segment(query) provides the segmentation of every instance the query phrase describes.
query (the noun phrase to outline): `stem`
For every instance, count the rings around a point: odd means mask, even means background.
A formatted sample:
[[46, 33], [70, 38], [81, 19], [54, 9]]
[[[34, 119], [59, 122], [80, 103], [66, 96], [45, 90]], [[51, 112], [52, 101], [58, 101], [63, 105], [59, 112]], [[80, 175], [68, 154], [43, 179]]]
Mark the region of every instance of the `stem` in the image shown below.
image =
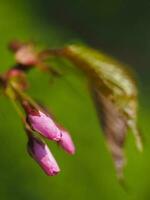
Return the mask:
[[39, 105], [28, 95], [19, 89], [18, 85], [17, 84], [13, 82], [12, 84], [11, 82], [11, 86], [12, 88], [17, 94], [21, 100], [21, 104], [22, 104], [22, 101], [25, 100], [26, 100], [38, 110], [40, 109]]
[[19, 107], [14, 99], [10, 98], [8, 99], [10, 99], [12, 104], [19, 116], [24, 123], [25, 121], [25, 117], [23, 113]]
[[17, 103], [15, 97], [14, 99], [15, 95], [12, 92], [12, 90], [16, 90], [14, 91], [17, 92], [17, 96], [18, 94], [20, 95], [19, 98], [21, 96], [22, 99], [26, 99], [26, 100], [30, 101], [30, 104], [31, 102], [33, 106], [33, 103], [35, 107], [35, 103], [37, 108], [38, 105], [27, 95], [25, 94], [21, 91], [20, 90], [15, 84], [11, 84], [10, 91], [9, 89], [6, 93], [10, 100], [13, 106], [21, 119], [24, 125], [25, 129], [25, 131], [28, 137], [30, 137], [30, 135], [31, 135], [43, 141], [43, 139], [39, 136], [37, 135], [35, 131], [34, 132], [26, 121], [25, 117], [23, 113], [19, 107]]
[[47, 49], [39, 53], [39, 57], [42, 59], [45, 59], [51, 56], [61, 56], [63, 51], [63, 49]]
[[[46, 59], [52, 57], [60, 57], [65, 58], [65, 53], [64, 55], [65, 49], [66, 48], [61, 48], [59, 49], [47, 49], [39, 53], [39, 57], [42, 59]], [[67, 78], [63, 76], [63, 79], [67, 84], [68, 85], [70, 86], [72, 90], [76, 92], [80, 97], [84, 98], [83, 96], [73, 85]], [[57, 71], [53, 68], [49, 67], [49, 68], [48, 70], [48, 65], [47, 67], [46, 65], [47, 69], [45, 67], [45, 70], [42, 70], [42, 67], [41, 69], [43, 72], [47, 72], [48, 71], [52, 73], [53, 75], [53, 72], [59, 76], [62, 76], [62, 72], [58, 71]], [[40, 69], [40, 67], [38, 68]]]
[[6, 91], [5, 91], [7, 96], [11, 102], [16, 111], [23, 122], [25, 121], [25, 118], [23, 113], [17, 104], [16, 99], [15, 101], [16, 97], [14, 93], [14, 92], [10, 86], [9, 89], [8, 87]]

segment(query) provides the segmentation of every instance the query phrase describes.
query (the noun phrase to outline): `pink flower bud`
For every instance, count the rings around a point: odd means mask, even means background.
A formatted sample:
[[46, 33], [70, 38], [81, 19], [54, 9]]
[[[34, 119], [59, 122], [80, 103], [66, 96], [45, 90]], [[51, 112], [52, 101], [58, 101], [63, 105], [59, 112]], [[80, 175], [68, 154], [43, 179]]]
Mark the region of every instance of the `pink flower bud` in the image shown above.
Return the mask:
[[41, 141], [33, 137], [31, 137], [29, 138], [28, 147], [28, 151], [32, 158], [38, 163], [45, 173], [49, 176], [53, 176], [59, 173], [60, 171], [59, 167], [56, 161], [48, 147], [48, 146]]
[[13, 68], [9, 70], [8, 71], [5, 76], [6, 80], [9, 81], [10, 81], [10, 80], [15, 82], [15, 84], [16, 82], [19, 88], [20, 86], [20, 89], [27, 89], [28, 85], [26, 78], [26, 75], [23, 70], [15, 68]]
[[38, 58], [35, 52], [33, 47], [30, 45], [25, 45], [21, 47], [16, 51], [16, 53], [15, 57], [17, 62], [23, 65], [29, 66], [32, 65], [36, 65], [38, 61]]
[[59, 129], [51, 118], [45, 114], [43, 112], [39, 111], [39, 115], [36, 116], [36, 115], [29, 114], [28, 117], [28, 119], [31, 125], [34, 130], [40, 133], [45, 137], [52, 140], [59, 141], [61, 138], [61, 133]]
[[71, 137], [69, 133], [65, 130], [61, 129], [62, 137], [58, 143], [64, 150], [70, 154], [74, 154], [75, 152], [75, 147]]
[[11, 68], [13, 69], [8, 70], [6, 74], [7, 78], [18, 77], [18, 76], [22, 76], [22, 74], [24, 74], [22, 70], [15, 68]]
[[50, 116], [41, 111], [34, 108], [26, 102], [24, 102], [23, 105], [26, 111], [27, 115], [27, 121], [33, 130], [39, 133], [43, 136], [51, 140], [58, 141], [60, 140], [62, 135], [60, 130], [54, 122]]

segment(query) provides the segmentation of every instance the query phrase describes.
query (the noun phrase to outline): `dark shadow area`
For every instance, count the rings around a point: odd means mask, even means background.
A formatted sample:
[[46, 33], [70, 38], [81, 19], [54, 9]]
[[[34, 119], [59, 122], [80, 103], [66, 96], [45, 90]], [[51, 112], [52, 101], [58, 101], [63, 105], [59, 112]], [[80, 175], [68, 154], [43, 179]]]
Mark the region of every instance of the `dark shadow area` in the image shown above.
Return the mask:
[[40, 0], [35, 0], [31, 2], [37, 7], [36, 11], [37, 16], [42, 22], [49, 23], [49, 21], [53, 21], [60, 26], [70, 29], [78, 35], [84, 41], [91, 45], [102, 49], [107, 52], [136, 67], [141, 71], [142, 71], [141, 67], [144, 66], [145, 70], [147, 70], [146, 66], [149, 61], [149, 55], [150, 45], [146, 42], [149, 41], [150, 29], [149, 24], [150, 20], [150, 2], [145, 0], [141, 2], [133, 0], [134, 1], [109, 0], [105, 1], [105, 0], [100, 1], [96, 0], [90, 1], [78, 0], [74, 1], [66, 0], [61, 1], [57, 0], [53, 1], [47, 0], [42, 1]]

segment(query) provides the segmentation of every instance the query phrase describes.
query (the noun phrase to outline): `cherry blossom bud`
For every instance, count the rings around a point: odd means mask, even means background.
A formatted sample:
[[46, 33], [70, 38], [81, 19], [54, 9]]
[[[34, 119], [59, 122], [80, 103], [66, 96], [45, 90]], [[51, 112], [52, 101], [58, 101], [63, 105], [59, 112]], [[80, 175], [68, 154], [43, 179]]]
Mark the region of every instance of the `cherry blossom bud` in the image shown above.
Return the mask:
[[26, 77], [26, 75], [23, 71], [23, 70], [15, 68], [10, 69], [6, 74], [5, 77], [7, 81], [14, 81], [20, 88], [24, 90], [25, 89], [27, 89], [28, 85]]
[[64, 150], [70, 154], [74, 154], [75, 152], [75, 147], [71, 137], [69, 133], [65, 130], [61, 129], [62, 137], [60, 141], [58, 141], [58, 143]]
[[61, 131], [57, 126], [50, 116], [41, 111], [36, 109], [29, 104], [29, 103], [25, 101], [24, 103], [23, 101], [23, 105], [26, 111], [27, 115], [27, 121], [33, 130], [39, 133], [43, 136], [51, 140], [58, 141], [61, 139], [62, 135]]
[[45, 173], [49, 176], [53, 176], [59, 173], [60, 171], [59, 167], [56, 161], [47, 145], [41, 141], [36, 138], [32, 137], [29, 137], [28, 147], [28, 151], [32, 158], [38, 163]]
[[28, 66], [37, 64], [38, 60], [37, 54], [35, 53], [34, 48], [30, 45], [26, 45], [22, 46], [18, 51], [16, 51], [15, 57], [17, 62], [23, 65], [24, 65]]
[[21, 72], [23, 71], [15, 68], [13, 68], [9, 70], [8, 71], [6, 74], [7, 79], [8, 78], [17, 77], [25, 73]]

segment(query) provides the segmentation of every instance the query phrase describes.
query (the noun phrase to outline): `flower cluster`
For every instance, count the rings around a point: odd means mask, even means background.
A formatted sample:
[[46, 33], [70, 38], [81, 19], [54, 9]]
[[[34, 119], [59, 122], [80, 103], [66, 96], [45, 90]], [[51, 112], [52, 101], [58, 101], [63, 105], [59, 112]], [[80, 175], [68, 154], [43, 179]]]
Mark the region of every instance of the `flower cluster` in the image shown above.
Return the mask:
[[57, 125], [49, 114], [45, 113], [45, 112], [42, 108], [37, 109], [31, 105], [26, 101], [24, 101], [22, 105], [25, 110], [26, 114], [26, 126], [29, 127], [26, 131], [27, 131], [29, 140], [28, 145], [28, 149], [32, 158], [36, 160], [45, 172], [48, 175], [52, 176], [56, 174], [60, 171], [59, 167], [56, 161], [48, 147], [43, 141], [35, 137], [32, 133], [32, 131], [37, 133], [46, 138], [55, 142], [60, 145], [60, 147], [70, 154], [74, 154], [75, 152], [75, 147], [73, 143], [72, 139], [69, 133], [65, 130], [64, 130]]
[[27, 147], [29, 154], [40, 166], [47, 175], [53, 176], [59, 173], [60, 169], [56, 161], [47, 144], [45, 143], [44, 138], [52, 141], [56, 143], [63, 149], [68, 153], [73, 155], [75, 152], [75, 147], [71, 137], [67, 130], [66, 130], [56, 123], [52, 116], [41, 106], [30, 97], [26, 92], [28, 88], [28, 83], [26, 74], [30, 68], [31, 69], [35, 67], [46, 68], [43, 64], [40, 55], [35, 50], [33, 44], [25, 44], [17, 42], [13, 42], [10, 46], [10, 49], [14, 52], [15, 58], [17, 64], [6, 72], [0, 76], [0, 84], [3, 89], [5, 94], [13, 103], [19, 112], [21, 118], [28, 138], [28, 142]]
[[40, 51], [36, 49], [33, 43], [21, 43], [17, 41], [10, 44], [10, 49], [14, 54], [16, 65], [14, 66], [4, 74], [0, 75], [0, 85], [4, 92], [14, 104], [23, 122], [28, 138], [28, 150], [31, 156], [41, 167], [45, 172], [47, 174], [52, 176], [57, 174], [60, 170], [56, 161], [44, 140], [47, 139], [56, 143], [63, 149], [70, 154], [75, 154], [75, 147], [68, 131], [61, 127], [46, 110], [31, 98], [26, 92], [29, 86], [27, 79], [27, 72], [33, 68], [37, 68], [43, 72], [49, 73], [53, 76], [58, 77], [63, 74], [56, 68], [48, 64], [49, 59], [53, 57], [58, 58], [62, 58], [68, 60], [85, 73], [88, 81], [89, 79], [90, 90], [95, 106], [105, 137], [106, 143], [112, 155], [118, 178], [122, 181], [123, 175], [123, 171], [126, 161], [124, 153], [124, 145], [128, 129], [132, 131], [135, 137], [137, 147], [141, 152], [143, 148], [141, 135], [137, 123], [137, 112], [138, 104], [137, 93], [138, 91], [133, 77], [117, 60], [117, 62], [106, 55], [89, 47], [82, 45], [69, 45], [59, 49], [48, 49]]

